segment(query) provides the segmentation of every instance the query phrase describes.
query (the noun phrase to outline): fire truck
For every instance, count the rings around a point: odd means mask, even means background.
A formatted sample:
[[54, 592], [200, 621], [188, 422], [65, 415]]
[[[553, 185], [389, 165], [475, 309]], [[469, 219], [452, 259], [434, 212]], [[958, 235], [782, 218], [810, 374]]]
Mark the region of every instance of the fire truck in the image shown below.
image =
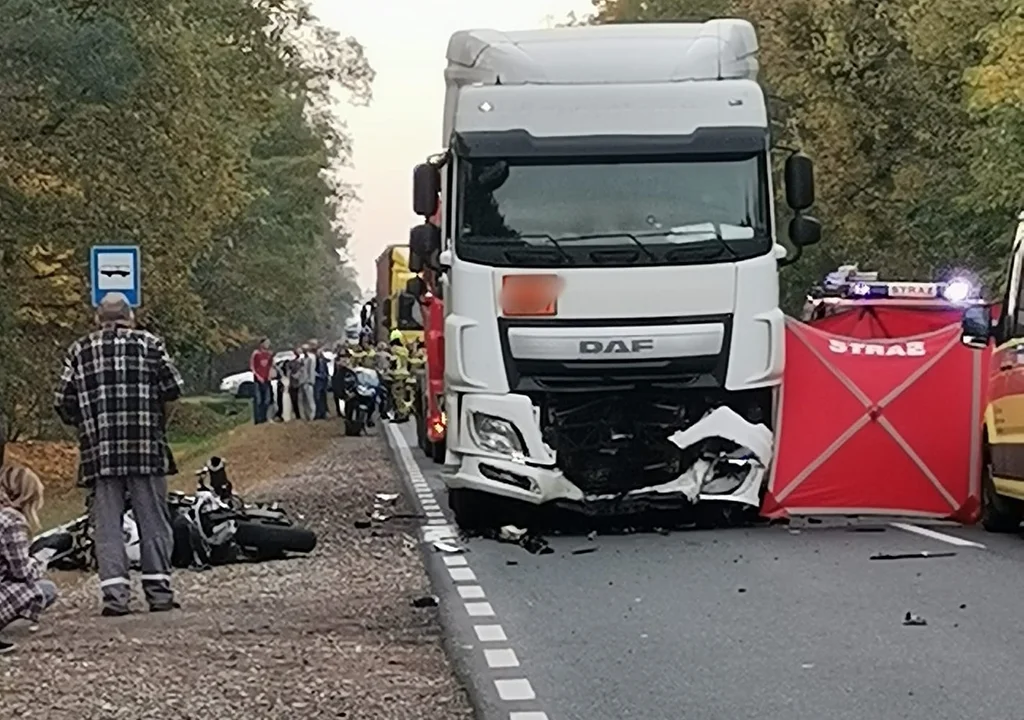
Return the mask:
[[389, 245], [376, 260], [376, 291], [374, 297], [365, 303], [361, 313], [363, 326], [370, 329], [375, 342], [388, 341], [393, 330], [397, 329], [402, 332], [403, 339], [407, 345], [423, 340], [423, 316], [415, 296], [405, 290], [409, 280], [415, 277], [415, 273], [410, 270], [408, 245]]
[[[425, 454], [437, 463], [445, 462], [447, 418], [444, 408], [444, 301], [437, 271], [424, 265], [421, 258], [414, 254], [410, 259], [410, 270], [418, 274], [407, 283], [407, 293], [418, 299], [423, 321], [423, 338], [426, 361], [423, 372], [417, 379], [415, 415], [417, 423], [417, 436], [418, 444]], [[416, 246], [420, 234], [437, 232], [440, 223], [440, 206], [438, 212], [430, 219], [428, 225], [415, 226], [410, 232], [411, 245]]]

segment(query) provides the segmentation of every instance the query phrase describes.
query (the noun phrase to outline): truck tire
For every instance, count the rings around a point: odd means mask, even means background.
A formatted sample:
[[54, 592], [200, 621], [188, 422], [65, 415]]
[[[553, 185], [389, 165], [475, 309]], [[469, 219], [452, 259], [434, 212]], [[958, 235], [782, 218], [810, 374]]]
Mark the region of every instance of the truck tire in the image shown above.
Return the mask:
[[477, 491], [463, 488], [450, 488], [448, 492], [449, 506], [453, 513], [456, 525], [462, 530], [469, 532], [478, 532], [500, 526], [500, 519], [495, 511], [497, 503], [491, 495]]
[[237, 544], [260, 559], [280, 559], [291, 553], [306, 554], [312, 552], [317, 543], [316, 535], [312, 531], [302, 527], [253, 520], [237, 521], [237, 527], [234, 539]]
[[441, 441], [429, 443], [429, 447], [430, 449], [429, 454], [434, 463], [439, 464], [443, 464], [446, 456], [446, 439], [442, 439]]
[[996, 491], [992, 477], [991, 462], [986, 462], [982, 467], [981, 490], [981, 522], [986, 531], [996, 533], [1013, 533], [1018, 531], [1024, 514], [1024, 509], [1019, 501], [999, 496]]
[[417, 429], [417, 443], [419, 448], [425, 453], [429, 455], [429, 451], [430, 443], [427, 434], [426, 407], [422, 381], [418, 380], [416, 394], [416, 405], [414, 411], [416, 417]]

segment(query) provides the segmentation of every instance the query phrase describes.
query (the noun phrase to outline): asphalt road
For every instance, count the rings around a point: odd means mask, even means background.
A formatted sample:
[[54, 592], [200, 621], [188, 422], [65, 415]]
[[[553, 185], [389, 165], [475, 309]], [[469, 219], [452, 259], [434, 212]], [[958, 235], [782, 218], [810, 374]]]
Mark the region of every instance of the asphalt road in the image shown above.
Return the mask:
[[[657, 720], [698, 719], [814, 720], [1014, 718], [1024, 713], [1020, 673], [1024, 649], [1017, 608], [1024, 597], [1024, 538], [994, 536], [973, 528], [932, 526], [936, 538], [885, 524], [881, 532], [813, 525], [796, 532], [784, 527], [600, 537], [549, 537], [553, 555], [531, 555], [519, 547], [486, 540], [468, 541], [467, 573], [435, 573], [442, 602], [454, 606], [446, 615], [458, 659], [471, 677], [483, 717], [519, 720]], [[421, 478], [447, 514], [444, 492], [436, 466], [412, 450]], [[875, 553], [954, 552], [952, 557], [870, 560]], [[481, 641], [476, 627], [499, 623], [505, 639]], [[470, 605], [483, 599], [493, 615], [472, 616]], [[904, 626], [908, 611], [925, 619], [925, 626]], [[574, 556], [571, 550], [591, 546], [598, 550]], [[434, 519], [432, 529], [447, 528], [446, 520]], [[406, 443], [415, 445], [408, 428], [402, 428]]]

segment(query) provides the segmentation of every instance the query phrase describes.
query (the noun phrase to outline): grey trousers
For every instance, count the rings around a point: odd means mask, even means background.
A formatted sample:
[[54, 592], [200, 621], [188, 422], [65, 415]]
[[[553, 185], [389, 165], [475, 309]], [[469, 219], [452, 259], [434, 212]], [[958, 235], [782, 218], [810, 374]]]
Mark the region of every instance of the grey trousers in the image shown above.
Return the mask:
[[107, 477], [96, 480], [91, 503], [91, 514], [94, 527], [94, 537], [103, 606], [118, 610], [127, 608], [130, 600], [129, 562], [126, 551], [123, 530], [123, 517], [129, 496], [139, 533], [143, 591], [150, 607], [170, 605], [174, 600], [171, 585], [171, 558], [173, 543], [170, 513], [167, 503], [167, 482], [165, 477]]

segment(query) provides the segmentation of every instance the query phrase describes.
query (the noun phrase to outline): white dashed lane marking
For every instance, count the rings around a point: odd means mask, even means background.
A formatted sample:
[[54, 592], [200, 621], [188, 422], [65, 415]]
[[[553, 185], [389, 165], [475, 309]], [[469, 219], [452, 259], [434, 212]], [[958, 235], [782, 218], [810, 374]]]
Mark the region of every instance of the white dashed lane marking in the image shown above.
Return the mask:
[[482, 642], [503, 642], [508, 640], [508, 639], [501, 625], [475, 625], [474, 629], [478, 638]]
[[[411, 449], [400, 430], [387, 423], [385, 427], [427, 520], [421, 528], [423, 541], [428, 543], [440, 540], [451, 540], [457, 538], [456, 530], [449, 525], [437, 499], [412, 455]], [[442, 558], [468, 616], [472, 618], [494, 618], [496, 614], [468, 561], [464, 555], [447, 555]], [[484, 624], [474, 624], [473, 628], [479, 642], [489, 644], [503, 643], [498, 647], [486, 647], [482, 649], [485, 664], [489, 670], [504, 671], [522, 666], [513, 648], [507, 646], [509, 639], [502, 625], [497, 623]], [[524, 677], [493, 678], [495, 690], [502, 701], [520, 704], [536, 701], [536, 694], [529, 680]], [[508, 720], [550, 720], [544, 711], [518, 709], [509, 711]]]

